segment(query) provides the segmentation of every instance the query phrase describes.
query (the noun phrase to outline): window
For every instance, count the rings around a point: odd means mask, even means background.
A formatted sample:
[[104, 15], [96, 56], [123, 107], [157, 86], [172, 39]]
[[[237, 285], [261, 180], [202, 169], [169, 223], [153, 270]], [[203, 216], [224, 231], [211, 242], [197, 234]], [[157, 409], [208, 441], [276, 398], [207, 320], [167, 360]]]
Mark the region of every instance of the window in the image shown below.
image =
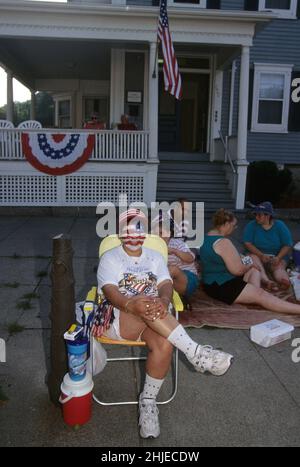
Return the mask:
[[169, 0], [168, 2], [168, 6], [174, 6], [185, 7], [183, 6], [189, 7], [193, 7], [206, 8], [206, 6], [207, 0]]
[[57, 123], [58, 128], [71, 128], [71, 100], [69, 99], [65, 99], [61, 100], [58, 100], [57, 111], [57, 120], [56, 125]]
[[272, 132], [276, 133], [287, 132], [291, 77], [292, 65], [269, 65], [255, 64], [252, 113], [252, 121], [251, 130], [259, 132]]
[[277, 13], [280, 17], [287, 18], [296, 18], [297, 4], [297, 0], [259, 0], [259, 10], [262, 11], [271, 10], [275, 13]]
[[90, 120], [93, 115], [97, 115], [102, 122], [108, 123], [108, 98], [106, 97], [84, 97], [84, 121]]

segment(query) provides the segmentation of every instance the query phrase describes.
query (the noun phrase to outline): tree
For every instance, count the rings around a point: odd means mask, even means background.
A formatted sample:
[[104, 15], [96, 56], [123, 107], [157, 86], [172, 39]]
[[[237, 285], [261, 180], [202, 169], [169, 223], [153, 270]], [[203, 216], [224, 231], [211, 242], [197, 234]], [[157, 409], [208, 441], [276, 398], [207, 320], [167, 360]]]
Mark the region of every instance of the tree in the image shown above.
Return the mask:
[[[54, 124], [54, 102], [51, 95], [45, 92], [38, 92], [36, 96], [36, 119], [41, 123], [43, 127], [52, 127]], [[14, 102], [14, 115], [13, 122], [16, 127], [22, 121], [30, 119], [30, 109], [31, 103], [29, 100], [24, 102]], [[0, 119], [6, 119], [6, 110], [7, 106], [6, 105], [0, 108]]]

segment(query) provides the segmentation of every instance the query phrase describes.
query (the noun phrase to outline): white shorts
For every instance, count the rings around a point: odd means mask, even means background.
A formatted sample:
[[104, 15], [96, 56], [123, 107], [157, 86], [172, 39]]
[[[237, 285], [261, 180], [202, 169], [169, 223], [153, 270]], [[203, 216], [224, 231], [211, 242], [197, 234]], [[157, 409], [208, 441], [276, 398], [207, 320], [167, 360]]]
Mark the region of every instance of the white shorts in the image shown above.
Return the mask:
[[[114, 308], [114, 319], [112, 324], [110, 325], [109, 329], [104, 332], [103, 335], [104, 336], [114, 340], [124, 340], [124, 339], [120, 334], [120, 310], [116, 308]], [[145, 326], [145, 327], [136, 340], [138, 342], [139, 342], [143, 339], [141, 337], [143, 333], [147, 326]]]

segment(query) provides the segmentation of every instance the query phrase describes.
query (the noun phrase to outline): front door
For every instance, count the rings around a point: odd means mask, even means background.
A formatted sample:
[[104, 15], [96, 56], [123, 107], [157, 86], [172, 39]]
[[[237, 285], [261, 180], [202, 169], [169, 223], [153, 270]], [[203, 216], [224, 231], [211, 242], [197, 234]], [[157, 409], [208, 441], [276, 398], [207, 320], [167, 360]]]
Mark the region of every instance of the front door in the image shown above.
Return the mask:
[[209, 74], [182, 73], [183, 98], [180, 102], [164, 90], [163, 81], [163, 74], [160, 72], [159, 87], [159, 151], [192, 152], [198, 152], [202, 153], [206, 152], [207, 142], [208, 107], [209, 99]]

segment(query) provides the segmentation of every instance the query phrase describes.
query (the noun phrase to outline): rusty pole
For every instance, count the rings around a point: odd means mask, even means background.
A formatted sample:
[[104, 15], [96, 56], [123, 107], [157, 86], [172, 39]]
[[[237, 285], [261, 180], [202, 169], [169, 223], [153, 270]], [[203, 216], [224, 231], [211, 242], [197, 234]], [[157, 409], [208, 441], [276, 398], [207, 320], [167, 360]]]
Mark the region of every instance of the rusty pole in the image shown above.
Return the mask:
[[64, 376], [68, 369], [66, 347], [63, 335], [70, 325], [76, 321], [75, 312], [75, 299], [73, 267], [72, 265], [73, 253], [71, 238], [66, 235], [62, 234], [53, 238], [53, 254], [51, 274], [52, 288], [52, 295], [50, 319], [52, 323], [51, 330], [50, 355], [50, 371], [47, 380], [49, 395], [52, 402], [57, 405], [59, 404], [58, 400], [60, 395], [60, 386]]

